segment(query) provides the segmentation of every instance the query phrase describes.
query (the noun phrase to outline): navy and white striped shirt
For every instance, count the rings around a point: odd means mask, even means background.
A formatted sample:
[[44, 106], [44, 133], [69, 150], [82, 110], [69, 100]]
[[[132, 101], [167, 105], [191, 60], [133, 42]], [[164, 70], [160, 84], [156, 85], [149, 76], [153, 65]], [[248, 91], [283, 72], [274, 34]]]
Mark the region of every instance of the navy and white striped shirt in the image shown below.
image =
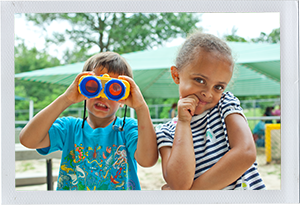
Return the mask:
[[[194, 179], [196, 179], [210, 168], [222, 158], [230, 149], [226, 128], [225, 119], [229, 114], [238, 113], [245, 117], [239, 101], [231, 92], [227, 92], [222, 94], [218, 104], [213, 108], [202, 113], [202, 114], [192, 117], [191, 124], [196, 162], [196, 166]], [[226, 190], [255, 190], [266, 189], [264, 184], [257, 170], [257, 163], [255, 162], [240, 178], [228, 186], [223, 189]], [[173, 120], [157, 127], [156, 130], [158, 149], [165, 146], [172, 146], [175, 132], [176, 124], [177, 122], [175, 117]]]

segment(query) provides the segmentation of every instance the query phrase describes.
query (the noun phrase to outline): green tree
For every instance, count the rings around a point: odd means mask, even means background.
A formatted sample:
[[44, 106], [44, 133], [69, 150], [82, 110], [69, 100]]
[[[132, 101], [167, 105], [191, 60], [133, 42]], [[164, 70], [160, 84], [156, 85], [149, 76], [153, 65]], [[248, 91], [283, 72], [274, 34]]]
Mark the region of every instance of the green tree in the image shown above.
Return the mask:
[[259, 37], [258, 38], [254, 38], [250, 40], [253, 42], [261, 42], [276, 43], [280, 43], [280, 28], [276, 28], [278, 29], [273, 29], [271, 33], [269, 35], [265, 34], [267, 33], [261, 32]]
[[65, 42], [68, 39], [74, 43], [74, 52], [68, 50], [66, 57], [69, 59], [65, 59], [68, 64], [72, 59], [67, 56], [80, 51], [81, 56], [87, 55], [88, 51], [95, 47], [98, 48], [99, 52], [108, 51], [114, 51], [121, 54], [124, 53], [149, 49], [158, 46], [175, 38], [180, 37], [185, 37], [188, 32], [196, 28], [196, 23], [200, 22], [200, 15], [193, 13], [36, 13], [38, 14], [30, 13], [31, 14], [26, 14], [27, 20], [32, 21], [37, 25], [42, 27], [46, 31], [48, 26], [54, 21], [68, 22], [70, 26], [63, 31], [53, 33], [53, 37], [47, 37], [46, 43], [54, 43], [58, 45]]
[[34, 70], [44, 68], [60, 65], [60, 61], [56, 58], [51, 56], [44, 51], [39, 51], [34, 47], [30, 49], [29, 49], [25, 46], [24, 39], [16, 39], [21, 42], [14, 48], [15, 52], [15, 73], [25, 72]]
[[224, 40], [231, 42], [246, 42], [248, 41], [244, 38], [237, 35], [236, 34], [236, 33], [238, 29], [235, 27], [233, 27], [231, 31], [231, 34], [225, 35], [224, 36]]
[[[29, 98], [34, 101], [34, 105], [35, 109], [40, 109], [45, 107], [59, 95], [63, 93], [66, 87], [57, 85], [26, 81], [15, 79], [15, 95], [20, 97]], [[15, 73], [25, 72], [43, 68], [51, 67], [55, 66], [60, 65], [60, 61], [56, 58], [50, 56], [44, 51], [39, 51], [35, 48], [28, 49], [25, 45], [23, 39], [16, 39], [21, 42], [15, 48]], [[28, 110], [28, 101], [19, 100], [15, 102], [15, 110]], [[17, 120], [28, 120], [28, 112], [23, 114], [19, 114], [16, 117]]]

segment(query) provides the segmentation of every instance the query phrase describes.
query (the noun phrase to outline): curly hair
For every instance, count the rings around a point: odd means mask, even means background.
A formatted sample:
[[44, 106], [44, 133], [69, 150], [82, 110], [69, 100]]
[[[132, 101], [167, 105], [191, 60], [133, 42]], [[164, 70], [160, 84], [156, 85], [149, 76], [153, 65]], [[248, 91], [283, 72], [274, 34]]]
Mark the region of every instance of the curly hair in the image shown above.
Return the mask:
[[203, 33], [200, 31], [195, 31], [195, 32], [188, 36], [188, 37], [180, 49], [176, 59], [176, 66], [179, 70], [185, 66], [190, 62], [194, 60], [195, 54], [200, 52], [200, 50], [203, 50], [207, 52], [212, 52], [217, 51], [221, 54], [225, 56], [234, 64], [232, 54], [231, 48], [222, 40], [215, 36], [211, 34]]

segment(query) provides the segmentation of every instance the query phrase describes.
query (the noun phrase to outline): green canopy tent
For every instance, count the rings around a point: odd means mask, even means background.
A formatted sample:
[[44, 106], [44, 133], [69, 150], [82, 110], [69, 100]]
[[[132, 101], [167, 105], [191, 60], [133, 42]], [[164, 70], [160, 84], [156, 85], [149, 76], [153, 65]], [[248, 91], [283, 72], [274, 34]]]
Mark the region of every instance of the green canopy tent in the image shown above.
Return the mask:
[[[237, 70], [231, 82], [227, 89], [237, 96], [275, 95], [280, 95], [280, 44], [252, 43], [228, 42], [228, 45], [232, 48]], [[145, 98], [174, 98], [178, 97], [178, 86], [173, 81], [169, 71], [171, 66], [175, 64], [176, 55], [179, 49], [179, 45], [174, 47], [164, 47], [153, 50], [149, 50], [129, 53], [122, 55], [132, 67], [135, 81], [140, 88]], [[53, 83], [64, 85], [70, 85], [77, 74], [81, 72], [84, 62], [37, 70], [29, 72], [20, 73], [15, 75], [17, 79], [34, 81], [38, 82]]]

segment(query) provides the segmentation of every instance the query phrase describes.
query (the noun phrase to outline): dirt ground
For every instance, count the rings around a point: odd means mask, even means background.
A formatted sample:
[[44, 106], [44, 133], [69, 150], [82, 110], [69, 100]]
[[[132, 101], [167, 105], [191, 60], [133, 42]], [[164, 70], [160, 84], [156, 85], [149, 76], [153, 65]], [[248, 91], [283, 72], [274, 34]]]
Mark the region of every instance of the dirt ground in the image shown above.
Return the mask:
[[[280, 190], [281, 174], [281, 167], [280, 163], [273, 163], [266, 164], [266, 158], [262, 150], [258, 150], [257, 154], [258, 170], [268, 190]], [[161, 185], [162, 187], [165, 183], [162, 175], [160, 159], [157, 164], [150, 168], [146, 168], [138, 167], [138, 174], [142, 190], [161, 190]], [[32, 160], [28, 161], [17, 161], [15, 164], [16, 174], [21, 173], [23, 174], [26, 173], [30, 174], [35, 173], [46, 173], [46, 164], [45, 160], [37, 160], [33, 161]], [[47, 190], [47, 184], [42, 184], [44, 185], [30, 186], [16, 187], [16, 190]], [[53, 173], [58, 173], [60, 160], [53, 159]], [[54, 184], [54, 189], [56, 189], [56, 181]]]

